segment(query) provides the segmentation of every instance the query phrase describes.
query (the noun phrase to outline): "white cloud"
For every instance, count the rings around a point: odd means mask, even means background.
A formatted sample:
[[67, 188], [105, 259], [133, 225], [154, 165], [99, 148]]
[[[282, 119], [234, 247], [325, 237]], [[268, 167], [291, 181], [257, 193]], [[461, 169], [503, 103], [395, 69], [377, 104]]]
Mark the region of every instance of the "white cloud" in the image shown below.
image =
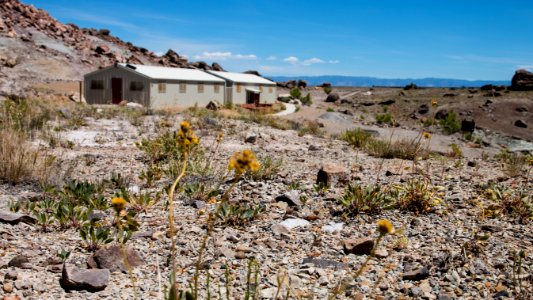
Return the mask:
[[240, 54], [234, 54], [231, 52], [203, 52], [202, 54], [194, 56], [194, 59], [215, 60], [219, 61], [232, 60], [256, 60], [257, 56], [253, 54], [246, 55]]
[[303, 61], [302, 64], [306, 66], [312, 65], [313, 64], [324, 63], [324, 61], [323, 60], [319, 58], [314, 57]]
[[299, 63], [299, 59], [297, 57], [293, 56], [290, 56], [286, 58], [282, 61], [292, 64], [297, 64]]
[[277, 59], [277, 57], [275, 56], [271, 56], [267, 57], [267, 60], [272, 61], [278, 60]]
[[329, 60], [328, 63], [333, 64], [337, 64], [341, 62], [338, 60]]

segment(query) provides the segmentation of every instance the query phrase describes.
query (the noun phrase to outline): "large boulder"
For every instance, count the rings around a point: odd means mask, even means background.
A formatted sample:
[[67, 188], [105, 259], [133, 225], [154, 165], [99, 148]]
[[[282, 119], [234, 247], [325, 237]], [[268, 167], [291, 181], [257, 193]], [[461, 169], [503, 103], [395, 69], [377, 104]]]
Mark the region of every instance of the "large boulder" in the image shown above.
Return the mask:
[[533, 90], [533, 73], [523, 69], [521, 69], [516, 71], [512, 79], [511, 84], [511, 89], [514, 90], [523, 90], [521, 91], [529, 90]]
[[470, 133], [474, 132], [475, 128], [475, 120], [471, 118], [465, 118], [467, 119], [463, 119], [461, 123], [461, 131], [464, 132], [470, 132]]
[[247, 74], [249, 74], [258, 76], [262, 77], [262, 76], [258, 71], [254, 70], [249, 70], [242, 73]]
[[213, 62], [211, 66], [212, 70], [215, 71], [220, 71], [224, 72], [225, 71], [221, 65], [216, 62]]
[[306, 88], [307, 86], [307, 82], [304, 80], [298, 80], [297, 86], [299, 87], [297, 88]]
[[328, 95], [325, 101], [326, 102], [335, 102], [340, 99], [340, 97], [337, 93], [333, 92], [329, 94]]

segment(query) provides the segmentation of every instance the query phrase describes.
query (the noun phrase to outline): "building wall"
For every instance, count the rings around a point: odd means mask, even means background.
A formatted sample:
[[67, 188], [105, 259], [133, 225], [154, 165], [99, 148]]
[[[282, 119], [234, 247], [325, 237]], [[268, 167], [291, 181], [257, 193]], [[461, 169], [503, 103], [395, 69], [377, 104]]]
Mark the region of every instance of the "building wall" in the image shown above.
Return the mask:
[[[190, 107], [197, 104], [200, 107], [204, 107], [211, 101], [215, 100], [222, 104], [224, 103], [224, 83], [204, 82], [203, 85], [203, 92], [199, 92], [198, 87], [203, 82], [190, 82], [168, 81], [163, 81], [153, 80], [151, 87], [151, 91], [150, 100], [152, 108], [177, 107]], [[159, 87], [159, 83], [166, 83], [166, 92], [160, 92]], [[180, 91], [180, 84], [186, 84], [185, 92]], [[219, 85], [218, 93], [215, 92], [215, 85]]]
[[[246, 88], [257, 90], [261, 90], [262, 85], [262, 91], [260, 94], [260, 103], [267, 103], [272, 104], [276, 102], [277, 98], [276, 91], [276, 85], [252, 84], [245, 84], [233, 83], [232, 90], [232, 104], [246, 104]], [[238, 87], [240, 85], [240, 93]]]
[[[123, 100], [127, 100], [129, 102], [135, 102], [146, 106], [150, 106], [150, 79], [145, 77], [123, 69], [119, 67], [111, 67], [94, 73], [86, 75], [84, 79], [84, 95], [88, 104], [112, 104], [112, 95], [111, 82], [112, 78], [122, 78], [122, 96]], [[142, 82], [143, 86], [143, 91], [133, 91], [130, 89], [132, 81]], [[91, 89], [91, 80], [103, 80], [103, 89]]]

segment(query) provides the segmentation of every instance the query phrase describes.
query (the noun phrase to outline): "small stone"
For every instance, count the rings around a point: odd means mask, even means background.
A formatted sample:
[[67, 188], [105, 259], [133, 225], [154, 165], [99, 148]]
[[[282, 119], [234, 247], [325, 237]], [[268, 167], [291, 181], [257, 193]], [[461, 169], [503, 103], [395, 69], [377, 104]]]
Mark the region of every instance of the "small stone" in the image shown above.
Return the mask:
[[352, 239], [346, 240], [343, 242], [343, 246], [345, 254], [366, 255], [370, 255], [374, 246], [374, 240], [370, 238], [361, 238], [359, 239]]
[[385, 249], [377, 249], [375, 252], [375, 257], [378, 258], [384, 258], [388, 257], [389, 254], [387, 250]]
[[319, 151], [320, 149], [320, 147], [313, 144], [311, 144], [308, 149], [310, 151]]
[[525, 121], [521, 120], [516, 120], [514, 124], [514, 126], [521, 128], [527, 128], [528, 126], [528, 125]]
[[19, 290], [24, 290], [29, 288], [30, 286], [28, 280], [21, 279], [14, 281], [14, 284], [18, 291]]
[[33, 224], [37, 221], [32, 217], [27, 215], [5, 211], [0, 211], [0, 223], [6, 223], [8, 224], [15, 225], [21, 222], [29, 224]]
[[437, 299], [440, 300], [452, 300], [453, 298], [450, 294], [442, 293], [438, 295]]
[[3, 289], [5, 293], [9, 293], [13, 292], [13, 288], [14, 288], [12, 283], [10, 282], [4, 282], [3, 287]]
[[246, 136], [245, 141], [247, 143], [255, 144], [257, 141], [257, 135], [251, 134], [250, 134]]
[[467, 164], [467, 166], [471, 167], [475, 167], [477, 165], [476, 161], [468, 161]]
[[343, 166], [337, 164], [333, 164], [325, 164], [319, 171], [317, 175], [316, 184], [323, 184], [326, 186], [333, 186], [337, 183], [344, 183], [348, 181], [348, 174], [347, 169]]
[[302, 204], [300, 200], [300, 195], [298, 191], [296, 190], [290, 190], [290, 191], [276, 197], [275, 200], [277, 202], [284, 202], [288, 204], [288, 206], [293, 207], [298, 207], [302, 206]]
[[328, 225], [324, 225], [322, 228], [322, 231], [326, 233], [334, 234], [339, 233], [342, 231], [344, 225], [345, 224], [341, 222], [339, 223], [330, 222]]
[[430, 276], [429, 271], [427, 267], [423, 267], [412, 271], [406, 272], [402, 275], [403, 280], [409, 280], [418, 281], [426, 278]]
[[310, 222], [306, 220], [298, 218], [294, 218], [290, 219], [287, 219], [277, 225], [282, 227], [289, 231], [293, 229], [301, 227], [305, 227], [310, 226]]
[[245, 259], [246, 257], [246, 256], [245, 252], [241, 251], [238, 252], [236, 252], [235, 257], [235, 258], [240, 259]]
[[18, 278], [18, 274], [17, 271], [13, 270], [9, 270], [5, 275], [5, 279], [17, 280], [16, 279]]
[[23, 255], [17, 255], [9, 261], [8, 266], [11, 267], [22, 268], [27, 269], [31, 268], [31, 265], [29, 264], [29, 260], [27, 256]]

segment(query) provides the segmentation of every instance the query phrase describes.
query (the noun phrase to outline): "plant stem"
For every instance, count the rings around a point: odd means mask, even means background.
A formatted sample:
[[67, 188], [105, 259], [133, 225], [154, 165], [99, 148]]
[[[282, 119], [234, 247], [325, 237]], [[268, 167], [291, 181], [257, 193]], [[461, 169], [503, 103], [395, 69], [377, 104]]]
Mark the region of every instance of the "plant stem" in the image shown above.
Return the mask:
[[186, 149], [184, 152], [182, 169], [180, 173], [174, 182], [170, 189], [169, 194], [169, 219], [171, 246], [172, 274], [172, 287], [175, 294], [175, 299], [177, 299], [177, 291], [174, 287], [176, 282], [176, 271], [175, 248], [174, 228], [173, 219], [173, 202], [174, 192], [179, 182], [185, 174], [187, 164], [188, 154]]

